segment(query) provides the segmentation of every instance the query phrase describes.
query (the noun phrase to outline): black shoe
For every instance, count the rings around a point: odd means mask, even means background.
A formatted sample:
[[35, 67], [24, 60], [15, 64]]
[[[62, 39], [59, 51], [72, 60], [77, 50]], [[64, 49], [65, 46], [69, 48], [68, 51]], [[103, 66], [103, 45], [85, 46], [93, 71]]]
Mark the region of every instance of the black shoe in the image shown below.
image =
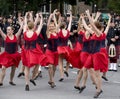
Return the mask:
[[40, 78], [42, 78], [42, 72], [40, 71], [38, 75], [39, 75]]
[[86, 87], [87, 86], [83, 86], [82, 88], [81, 86], [79, 93], [82, 93], [83, 91]]
[[56, 86], [54, 82], [51, 82], [51, 88], [57, 87]]
[[65, 77], [69, 77], [69, 75], [67, 71], [64, 71], [64, 74], [67, 76]]
[[50, 81], [48, 83], [51, 87], [52, 88], [56, 87], [55, 83]]
[[59, 80], [61, 83], [64, 79], [65, 78], [60, 78]]
[[12, 82], [9, 82], [10, 85], [15, 86], [16, 86], [16, 84]]
[[108, 79], [104, 76], [101, 77], [106, 81], [108, 81]]
[[29, 85], [26, 85], [25, 87], [25, 91], [29, 91]]
[[3, 86], [3, 83], [0, 83], [0, 86]]
[[35, 81], [38, 77], [42, 78], [42, 75], [41, 70], [34, 79]]
[[101, 90], [100, 92], [96, 92], [95, 96], [94, 97], [94, 98], [98, 98], [99, 96], [103, 91]]
[[80, 91], [81, 90], [79, 86], [74, 86], [74, 88]]
[[117, 72], [117, 70], [112, 70], [115, 72]]
[[108, 71], [112, 71], [114, 70], [109, 68]]
[[48, 83], [50, 86], [52, 82], [49, 81]]
[[25, 75], [24, 72], [20, 72], [22, 73], [19, 73], [17, 77], [19, 78], [20, 77]]
[[30, 81], [35, 87], [36, 85], [36, 84], [34, 80], [30, 79]]

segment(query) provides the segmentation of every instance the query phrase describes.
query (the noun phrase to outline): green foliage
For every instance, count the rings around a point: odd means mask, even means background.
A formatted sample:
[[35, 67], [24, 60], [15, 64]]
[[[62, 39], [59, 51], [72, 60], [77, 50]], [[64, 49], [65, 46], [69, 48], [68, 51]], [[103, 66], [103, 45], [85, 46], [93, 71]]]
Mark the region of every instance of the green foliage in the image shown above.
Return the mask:
[[110, 10], [120, 14], [120, 0], [108, 0], [108, 7]]

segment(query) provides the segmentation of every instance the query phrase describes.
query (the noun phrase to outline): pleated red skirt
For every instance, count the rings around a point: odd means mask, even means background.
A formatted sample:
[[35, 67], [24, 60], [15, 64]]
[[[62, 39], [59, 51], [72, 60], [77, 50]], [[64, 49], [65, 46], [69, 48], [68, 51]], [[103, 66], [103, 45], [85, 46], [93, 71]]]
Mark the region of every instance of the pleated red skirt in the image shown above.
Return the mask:
[[13, 54], [10, 54], [6, 52], [3, 52], [0, 56], [0, 67], [3, 66], [5, 66], [7, 68], [13, 66], [19, 67], [18, 66], [21, 59], [21, 57], [20, 53], [17, 52]]

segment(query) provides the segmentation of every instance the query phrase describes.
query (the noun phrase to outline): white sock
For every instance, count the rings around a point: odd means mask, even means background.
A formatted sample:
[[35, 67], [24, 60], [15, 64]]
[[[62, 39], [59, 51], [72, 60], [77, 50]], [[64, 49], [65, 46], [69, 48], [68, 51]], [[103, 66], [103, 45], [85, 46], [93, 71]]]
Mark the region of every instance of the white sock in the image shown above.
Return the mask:
[[113, 62], [114, 66], [113, 70], [117, 70], [117, 63], [114, 63]]
[[39, 71], [41, 71], [41, 66], [39, 66]]
[[114, 66], [113, 63], [110, 63], [110, 68], [108, 69], [112, 70]]

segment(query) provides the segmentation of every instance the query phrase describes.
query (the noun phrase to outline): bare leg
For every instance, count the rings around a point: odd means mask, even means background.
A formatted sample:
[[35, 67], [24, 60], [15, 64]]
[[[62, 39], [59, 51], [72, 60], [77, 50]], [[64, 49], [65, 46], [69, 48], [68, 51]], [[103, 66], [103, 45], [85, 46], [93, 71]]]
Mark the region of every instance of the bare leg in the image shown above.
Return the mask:
[[62, 55], [59, 55], [59, 64], [60, 76], [60, 80], [58, 81], [63, 81], [64, 77], [64, 73], [63, 66], [63, 59]]
[[30, 76], [29, 78], [30, 72], [30, 68], [29, 67], [25, 67], [25, 80], [26, 84], [25, 89], [27, 91], [29, 91], [29, 84]]
[[13, 86], [17, 85], [13, 83], [13, 79], [15, 74], [16, 67], [14, 66], [11, 67], [10, 79], [9, 84], [13, 85]]
[[81, 79], [83, 75], [83, 73], [82, 69], [80, 69], [76, 79], [74, 88], [80, 90], [79, 84], [80, 84]]
[[88, 77], [88, 73], [87, 69], [83, 67], [83, 76], [82, 87], [86, 86], [86, 82]]
[[55, 72], [54, 74], [55, 70], [54, 72], [54, 66], [53, 65], [49, 65], [49, 71], [48, 69], [49, 75], [49, 79], [50, 77], [48, 84], [50, 84], [51, 88], [54, 88], [56, 86], [54, 82], [54, 76]]
[[93, 84], [98, 85], [96, 83], [96, 79], [95, 72], [93, 68], [90, 68], [89, 71], [91, 79], [93, 83]]
[[100, 72], [100, 70], [96, 70], [98, 71], [95, 71], [96, 79], [97, 86], [96, 95], [95, 93], [94, 98], [98, 98], [99, 95], [103, 92], [101, 87], [102, 85], [101, 77]]
[[88, 73], [86, 68], [83, 67], [83, 79], [81, 87], [79, 93], [81, 93], [86, 87], [86, 82], [88, 77]]
[[64, 71], [64, 72], [67, 77], [69, 76], [68, 71], [70, 63], [68, 62], [66, 63], [66, 67]]
[[39, 65], [35, 65], [34, 69], [33, 70], [32, 79], [34, 80], [35, 79], [37, 74], [38, 74]]
[[24, 76], [24, 73], [25, 67], [26, 66], [22, 65], [20, 70], [20, 74], [19, 72], [18, 77]]
[[1, 72], [0, 79], [0, 83], [2, 86], [3, 82], [6, 72], [6, 67], [4, 66], [3, 65], [1, 70], [3, 70]]

